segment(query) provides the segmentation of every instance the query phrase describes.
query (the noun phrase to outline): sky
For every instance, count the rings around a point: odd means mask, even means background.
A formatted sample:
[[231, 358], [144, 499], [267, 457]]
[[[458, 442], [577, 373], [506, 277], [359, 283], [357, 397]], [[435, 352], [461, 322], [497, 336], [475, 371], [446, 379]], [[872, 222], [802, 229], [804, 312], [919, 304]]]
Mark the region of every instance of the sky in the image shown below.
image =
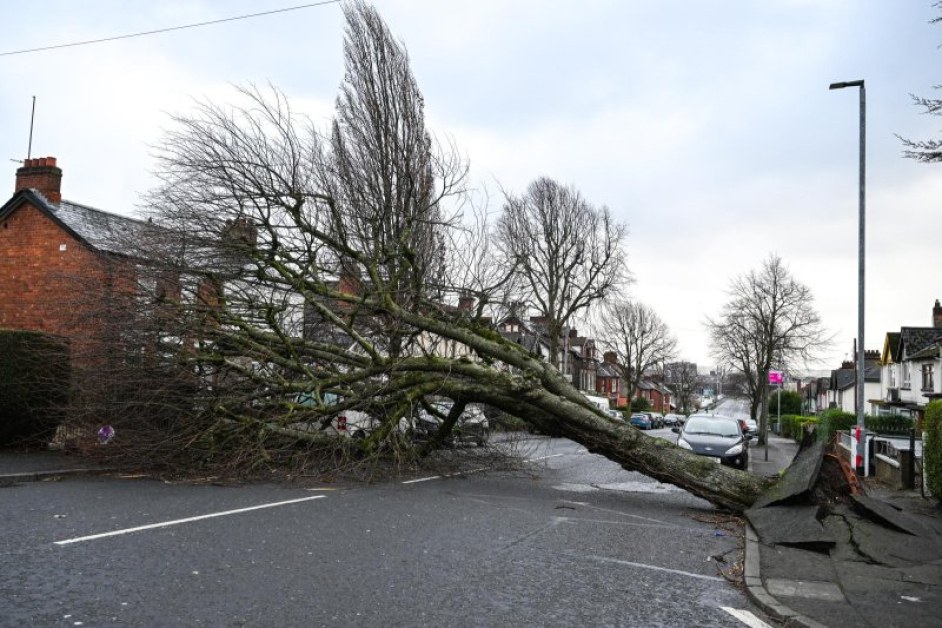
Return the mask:
[[[794, 277], [810, 288], [824, 325], [835, 339], [812, 368], [833, 369], [852, 354], [857, 325], [857, 257], [859, 89], [827, 90], [831, 82], [864, 79], [867, 87], [866, 348], [881, 349], [886, 331], [931, 324], [932, 305], [942, 297], [942, 222], [936, 216], [942, 196], [942, 164], [927, 165], [904, 159], [898, 135], [915, 139], [942, 138], [942, 118], [924, 115], [909, 95], [942, 97], [942, 26], [927, 23], [942, 12], [928, 0], [584, 0], [374, 0], [390, 28], [408, 49], [415, 77], [425, 97], [427, 125], [438, 138], [452, 141], [470, 163], [472, 184], [499, 211], [501, 189], [519, 193], [536, 177], [547, 176], [569, 185], [628, 225], [627, 252], [634, 281], [625, 296], [653, 307], [678, 338], [678, 357], [705, 367], [715, 364], [703, 321], [720, 313], [732, 278], [758, 268], [773, 253], [781, 257]], [[234, 102], [234, 86], [271, 83], [287, 93], [296, 109], [327, 125], [343, 74], [341, 7], [333, 4], [120, 41], [22, 54], [2, 53], [178, 26], [306, 4], [301, 0], [44, 0], [41, 4], [0, 0], [0, 163], [12, 194], [16, 167], [28, 150], [32, 97], [37, 97], [31, 156], [56, 156], [63, 171], [63, 198], [120, 214], [137, 215], [141, 195], [154, 185], [152, 152], [174, 115], [192, 113], [195, 101]]]

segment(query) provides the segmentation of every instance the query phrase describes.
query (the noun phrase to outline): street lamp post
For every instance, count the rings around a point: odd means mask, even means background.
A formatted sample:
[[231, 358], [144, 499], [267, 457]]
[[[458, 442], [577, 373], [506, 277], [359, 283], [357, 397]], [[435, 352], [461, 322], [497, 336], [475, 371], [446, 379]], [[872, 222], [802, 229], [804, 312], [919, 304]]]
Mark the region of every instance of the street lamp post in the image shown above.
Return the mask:
[[856, 379], [856, 421], [858, 430], [856, 467], [862, 467], [864, 459], [865, 440], [864, 431], [864, 402], [865, 358], [864, 327], [865, 279], [865, 154], [866, 93], [864, 80], [831, 83], [829, 89], [833, 90], [851, 87], [859, 87], [859, 191], [858, 199], [859, 211], [858, 248], [858, 337]]

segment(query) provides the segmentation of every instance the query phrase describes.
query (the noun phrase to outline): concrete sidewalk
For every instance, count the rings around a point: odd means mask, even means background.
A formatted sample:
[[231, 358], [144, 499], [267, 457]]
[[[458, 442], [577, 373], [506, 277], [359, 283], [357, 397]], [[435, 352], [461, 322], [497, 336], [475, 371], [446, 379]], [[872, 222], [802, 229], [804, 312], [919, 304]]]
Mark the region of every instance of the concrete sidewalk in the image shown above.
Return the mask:
[[755, 444], [755, 439], [751, 444], [749, 454], [749, 472], [765, 477], [775, 476], [786, 469], [791, 463], [798, 450], [798, 445], [793, 439], [780, 437], [771, 433], [768, 436], [768, 446]]
[[[835, 464], [823, 454], [823, 447], [810, 452], [803, 451], [788, 469], [774, 494], [747, 512], [744, 577], [750, 597], [771, 616], [783, 621], [787, 626], [904, 626], [908, 628], [942, 625], [942, 508], [937, 500], [923, 500], [917, 493], [892, 491], [872, 484], [865, 495], [835, 497], [822, 483], [832, 482]], [[767, 475], [777, 473], [779, 464], [798, 446], [770, 439], [769, 462], [765, 463], [759, 446], [751, 452], [753, 472]], [[822, 468], [822, 460], [831, 465], [826, 474]]]
[[59, 451], [0, 451], [0, 484], [36, 481], [57, 477], [106, 473], [119, 470], [114, 467], [99, 464], [85, 457], [75, 456]]

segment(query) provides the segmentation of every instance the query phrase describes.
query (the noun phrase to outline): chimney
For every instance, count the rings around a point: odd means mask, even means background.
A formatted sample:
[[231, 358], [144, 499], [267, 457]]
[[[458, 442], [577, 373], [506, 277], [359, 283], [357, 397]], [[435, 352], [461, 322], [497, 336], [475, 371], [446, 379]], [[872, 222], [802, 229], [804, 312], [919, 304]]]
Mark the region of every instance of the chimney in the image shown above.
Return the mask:
[[940, 305], [940, 301], [937, 299], [935, 302], [933, 310], [933, 327], [938, 328], [942, 328], [942, 305]]
[[476, 300], [471, 294], [465, 292], [460, 295], [458, 303], [458, 310], [464, 312], [469, 312], [473, 310]]
[[62, 170], [56, 166], [56, 157], [43, 157], [41, 158], [26, 159], [23, 164], [16, 172], [16, 183], [14, 193], [31, 188], [37, 191], [53, 204], [59, 204], [61, 200], [61, 188]]

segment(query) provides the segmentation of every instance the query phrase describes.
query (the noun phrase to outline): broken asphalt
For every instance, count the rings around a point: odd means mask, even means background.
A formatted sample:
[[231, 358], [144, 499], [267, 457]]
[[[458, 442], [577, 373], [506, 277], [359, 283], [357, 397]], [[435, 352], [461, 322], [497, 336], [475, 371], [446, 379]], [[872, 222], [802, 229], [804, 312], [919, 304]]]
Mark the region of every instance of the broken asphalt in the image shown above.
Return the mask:
[[[892, 490], [864, 483], [861, 493], [852, 494], [836, 459], [826, 454], [822, 444], [809, 444], [796, 454], [790, 465], [785, 461], [798, 447], [786, 439], [771, 437], [769, 467], [760, 469], [754, 463], [753, 472], [773, 472], [788, 465], [779, 483], [747, 512], [744, 577], [749, 595], [763, 610], [788, 626], [904, 626], [908, 628], [942, 625], [942, 510], [937, 500], [922, 498], [918, 492]], [[752, 451], [753, 458], [764, 458], [761, 446]]]

